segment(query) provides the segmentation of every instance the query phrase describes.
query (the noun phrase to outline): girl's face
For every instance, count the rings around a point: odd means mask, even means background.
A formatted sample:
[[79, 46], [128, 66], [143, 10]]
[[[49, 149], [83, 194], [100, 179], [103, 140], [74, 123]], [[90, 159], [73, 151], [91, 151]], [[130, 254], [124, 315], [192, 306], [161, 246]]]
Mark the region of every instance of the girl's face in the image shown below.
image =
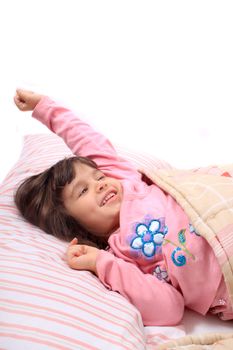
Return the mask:
[[122, 199], [122, 187], [120, 181], [106, 176], [99, 170], [79, 162], [74, 164], [75, 176], [71, 183], [65, 185], [62, 195], [65, 207], [69, 214], [77, 220], [85, 229], [99, 237], [107, 237], [119, 227], [119, 222], [120, 210]]

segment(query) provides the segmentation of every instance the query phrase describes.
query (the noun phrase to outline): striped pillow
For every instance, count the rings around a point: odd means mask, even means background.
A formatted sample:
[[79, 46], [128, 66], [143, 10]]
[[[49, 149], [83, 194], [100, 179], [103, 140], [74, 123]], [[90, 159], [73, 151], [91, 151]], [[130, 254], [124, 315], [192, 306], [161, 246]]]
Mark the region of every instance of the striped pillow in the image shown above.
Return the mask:
[[[39, 172], [71, 153], [60, 138], [52, 134], [27, 135], [24, 140], [24, 145], [19, 159], [0, 187], [0, 221], [1, 239], [0, 250], [1, 272], [1, 292], [0, 301], [1, 305], [0, 324], [0, 349], [20, 350], [29, 349], [37, 350], [54, 349], [67, 350], [88, 349], [92, 350], [101, 349], [144, 349], [147, 340], [151, 345], [151, 336], [146, 340], [141, 317], [137, 309], [118, 293], [107, 290], [91, 272], [71, 270], [67, 265], [64, 258], [67, 244], [45, 233], [25, 221], [19, 214], [13, 203], [13, 192], [20, 181], [29, 176]], [[139, 158], [146, 159], [142, 154], [138, 158], [131, 153], [119, 148], [120, 154], [134, 161], [141, 163]], [[160, 167], [170, 166], [165, 163], [148, 157], [148, 166], [153, 161]]]

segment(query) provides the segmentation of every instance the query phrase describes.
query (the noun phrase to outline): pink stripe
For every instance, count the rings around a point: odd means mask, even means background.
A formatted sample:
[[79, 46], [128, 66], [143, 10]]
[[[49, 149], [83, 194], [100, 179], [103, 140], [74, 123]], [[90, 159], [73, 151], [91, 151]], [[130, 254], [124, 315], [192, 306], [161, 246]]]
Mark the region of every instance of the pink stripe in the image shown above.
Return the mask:
[[[19, 330], [24, 331], [28, 331], [37, 332], [39, 337], [40, 333], [41, 334], [47, 335], [70, 342], [77, 346], [78, 345], [80, 345], [84, 347], [84, 349], [96, 350], [99, 349], [81, 341], [77, 338], [74, 339], [66, 336], [63, 336], [59, 333], [57, 333], [34, 327], [27, 326], [23, 326], [18, 324], [10, 324], [3, 322], [1, 322], [1, 326], [6, 328], [10, 328], [12, 329], [14, 327], [16, 331]], [[59, 348], [59, 349], [66, 350], [70, 350], [70, 347], [68, 348], [59, 344], [60, 343], [55, 343], [38, 338], [30, 336], [19, 335], [17, 331], [17, 334], [7, 333], [0, 333], [3, 335], [15, 338], [23, 339], [35, 342], [36, 343], [40, 343], [48, 345], [52, 345]]]
[[[102, 305], [103, 301], [103, 292], [101, 286], [96, 285], [96, 281], [91, 281], [93, 280], [92, 276], [84, 275], [86, 276], [79, 275], [79, 280], [84, 282], [84, 286], [75, 284], [75, 286], [74, 290], [80, 292], [80, 289], [82, 294], [90, 296], [93, 299], [97, 300], [97, 302], [101, 302]], [[117, 309], [122, 311], [125, 315], [129, 315], [130, 317], [134, 319], [138, 327], [139, 328], [140, 328], [139, 321], [139, 319], [135, 317], [135, 311], [134, 313], [132, 309], [130, 309], [131, 306], [126, 303], [123, 305], [117, 300], [118, 296], [117, 294], [114, 299], [114, 296], [112, 296], [113, 301], [109, 301], [105, 300], [104, 304], [109, 306], [115, 309], [117, 306]], [[88, 286], [90, 285], [90, 281], [93, 282], [93, 285], [95, 290], [94, 294], [93, 292], [93, 287], [89, 290], [86, 286], [88, 281]], [[32, 265], [38, 266], [38, 264], [34, 264], [29, 258], [29, 263]], [[53, 272], [57, 272], [57, 268], [56, 270], [52, 269], [49, 269]], [[64, 280], [64, 284], [63, 285], [67, 284], [67, 280]], [[109, 310], [107, 314], [113, 315]], [[70, 278], [70, 274], [67, 273], [67, 277]], [[19, 261], [21, 259], [15, 259], [15, 261]], [[64, 275], [63, 271], [59, 271], [61, 272], [63, 276]], [[68, 281], [69, 285], [71, 285], [71, 282], [69, 282]], [[2, 261], [3, 261], [8, 259], [2, 259]], [[23, 261], [25, 264], [25, 259]], [[106, 313], [106, 310], [103, 311]]]
[[[32, 237], [29, 242], [29, 239], [27, 242], [27, 246], [35, 248], [43, 249], [43, 253], [54, 253], [54, 246], [47, 244], [46, 246], [46, 241], [42, 243], [42, 242], [38, 244], [37, 243], [35, 239], [34, 241]], [[61, 247], [56, 247], [56, 254], [60, 256], [60, 255], [64, 256], [65, 252], [64, 253], [64, 248], [63, 251]], [[14, 237], [14, 243], [17, 242], [22, 243], [22, 240]], [[35, 255], [35, 254], [36, 253], [32, 254]]]
[[[54, 317], [37, 314], [38, 313], [34, 313], [27, 311], [21, 311], [8, 309], [7, 307], [0, 307], [0, 309], [4, 309], [3, 310], [11, 313], [22, 314], [49, 320], [55, 321], [56, 323], [63, 324], [70, 327], [77, 329], [78, 328], [84, 332], [85, 333], [89, 332], [88, 333], [105, 340], [109, 340], [110, 339], [103, 335], [100, 335], [100, 333], [95, 333], [94, 331], [90, 331], [90, 328], [85, 328], [79, 325], [77, 325], [77, 319], [81, 320], [81, 319], [70, 314], [65, 312], [59, 311], [54, 310], [54, 309], [33, 304], [10, 300], [8, 299], [2, 299], [2, 301], [10, 304], [19, 305], [24, 307], [28, 307], [32, 308], [36, 310], [43, 310], [51, 312], [59, 315], [60, 316], [64, 316], [73, 319], [74, 323], [67, 321], [60, 320]], [[135, 344], [133, 343], [126, 338], [119, 334], [119, 333], [107, 330], [103, 328], [96, 324], [94, 324], [94, 328], [96, 328], [96, 332], [99, 328], [99, 331], [106, 333], [106, 331], [109, 335], [111, 334], [117, 338], [121, 337], [125, 341], [123, 342], [127, 343], [131, 345]], [[86, 320], [82, 322], [84, 323], [92, 327], [93, 327], [93, 323], [90, 322]], [[117, 340], [115, 343], [118, 344]]]
[[[11, 178], [13, 175], [14, 174], [10, 175], [9, 173], [9, 176], [5, 179], [4, 184], [5, 185], [0, 188], [0, 192], [1, 196], [2, 194], [6, 194], [10, 191], [13, 192], [15, 186], [12, 186]], [[10, 183], [11, 187], [7, 187], [8, 183], [9, 185]]]
[[[19, 237], [15, 236], [12, 240], [15, 242], [19, 242], [22, 243], [22, 238], [24, 235], [27, 239], [27, 242], [23, 241], [23, 243], [28, 245], [29, 244], [34, 248], [44, 249], [43, 250], [43, 251], [51, 253], [56, 253], [56, 255], [59, 255], [62, 260], [64, 260], [63, 258], [65, 254], [65, 245], [60, 244], [60, 242], [56, 243], [55, 239], [50, 240], [51, 237], [48, 234], [48, 237], [38, 229], [34, 232], [35, 229], [30, 226], [28, 227], [24, 226], [23, 229], [25, 230], [19, 229], [18, 230], [18, 225], [14, 225], [10, 224], [11, 219], [13, 218], [9, 218], [9, 223], [7, 220], [7, 226], [11, 226], [16, 228], [16, 233], [19, 233]], [[43, 241], [37, 241], [40, 236], [43, 238]], [[18, 224], [24, 224], [24, 222], [19, 221]], [[34, 234], [38, 231], [38, 235]], [[25, 233], [26, 229], [28, 232]], [[32, 233], [31, 237], [29, 234]], [[1, 218], [0, 221], [1, 223]], [[22, 231], [22, 236], [21, 234]]]
[[[110, 314], [111, 317], [115, 318], [115, 315], [101, 309], [95, 305], [95, 307], [93, 307], [93, 305], [88, 303], [82, 299], [75, 298], [65, 294], [57, 291], [35, 286], [24, 283], [14, 282], [14, 286], [17, 287], [16, 284], [21, 286], [25, 288], [25, 287], [36, 288], [38, 292], [39, 290], [42, 291], [49, 293], [56, 293], [57, 296], [68, 298], [73, 301], [71, 302], [65, 301], [61, 298], [53, 297], [49, 295], [44, 295], [36, 292], [32, 292], [27, 290], [22, 290], [15, 288], [7, 287], [3, 286], [1, 287], [3, 290], [14, 291], [25, 294], [30, 295], [36, 296], [41, 298], [42, 297], [50, 300], [59, 302], [64, 304], [70, 306], [74, 307], [74, 302], [78, 302], [89, 307], [93, 310], [93, 309], [96, 311], [100, 311], [101, 313]], [[109, 322], [110, 321], [108, 317], [104, 317], [102, 316], [97, 312], [91, 311], [89, 310], [88, 312], [96, 317], [97, 317]], [[111, 323], [112, 323], [118, 326], [122, 327], [120, 320], [125, 322], [125, 320], [121, 318], [120, 318], [116, 320], [120, 322], [119, 323], [111, 319]], [[87, 312], [87, 309], [81, 305], [77, 308]], [[1, 279], [1, 283], [2, 282], [12, 283], [12, 281], [5, 281]]]
[[[79, 284], [79, 285], [69, 280], [41, 273], [40, 271], [34, 271], [22, 268], [19, 269], [21, 270], [16, 272], [14, 266], [1, 266], [5, 271], [13, 274], [17, 273], [17, 275], [20, 273], [22, 276], [31, 277], [35, 279], [48, 282], [48, 279], [50, 282], [52, 278], [57, 280], [63, 283], [52, 282], [62, 287], [67, 284], [75, 286], [74, 290], [76, 291], [81, 289], [88, 293], [98, 301], [103, 301], [103, 290], [101, 287], [97, 288], [98, 281], [92, 281], [93, 277], [89, 278], [88, 274], [84, 276], [77, 273], [79, 281], [83, 281], [84, 285]], [[67, 271], [62, 271], [62, 265], [59, 269], [54, 269], [48, 268], [48, 270], [54, 273], [61, 273], [63, 277], [67, 276], [68, 279], [75, 276]], [[124, 306], [118, 301], [114, 299], [114, 306], [118, 305], [121, 310], [125, 312], [126, 311], [125, 304]], [[28, 259], [29, 263], [30, 264], [38, 268], [40, 268], [42, 264], [41, 260], [39, 265], [34, 263]], [[106, 299], [104, 304], [112, 306], [112, 303], [110, 303]], [[131, 308], [129, 305], [129, 313], [132, 317], [134, 314], [130, 308]], [[89, 288], [90, 284], [95, 290], [95, 295], [93, 295], [93, 288]], [[39, 275], [45, 277], [45, 279], [36, 276]], [[24, 264], [27, 259], [22, 258]], [[19, 261], [16, 256], [15, 261]], [[7, 260], [7, 259], [2, 258], [2, 261]], [[24, 271], [25, 274], [21, 272], [20, 271]], [[8, 270], [6, 269], [14, 269], [12, 270]], [[86, 283], [88, 279], [88, 284]], [[46, 265], [45, 263], [45, 267], [47, 267]]]
[[[122, 343], [114, 340], [110, 337], [110, 338], [108, 338], [95, 332], [80, 326], [80, 325], [70, 323], [70, 322], [58, 320], [58, 319], [44, 315], [40, 315], [32, 312], [26, 311], [24, 311], [12, 310], [6, 307], [0, 307], [0, 310], [4, 312], [8, 312], [9, 313], [22, 315], [40, 318], [41, 319], [50, 321], [54, 321], [57, 323], [65, 325], [75, 329], [79, 329], [85, 333], [90, 334], [95, 337], [103, 340], [108, 342], [111, 338], [111, 343], [117, 345], [122, 345]], [[75, 342], [76, 340], [77, 339], [71, 338], [67, 338], [66, 336], [62, 336], [59, 332], [59, 337], [62, 339], [68, 339], [71, 341]], [[45, 334], [55, 334], [52, 332], [46, 331], [43, 329], [40, 330]], [[129, 349], [128, 346], [123, 345], [123, 348], [128, 349]], [[30, 327], [30, 329], [35, 331], [36, 328], [32, 327]], [[133, 345], [133, 343], [132, 342], [128, 342], [128, 343]], [[57, 332], [56, 335], [58, 337]], [[96, 325], [93, 326], [96, 327]], [[84, 322], [87, 323], [89, 322]]]
[[[91, 293], [92, 298], [93, 296], [93, 289], [88, 289], [88, 288], [84, 286], [87, 285], [87, 280], [88, 282], [88, 286], [91, 285], [94, 287], [96, 296], [99, 295], [97, 296], [99, 297], [95, 299], [102, 302], [103, 298], [103, 292], [102, 285], [95, 283], [98, 281], [94, 280], [93, 281], [93, 277], [88, 275], [82, 276], [84, 275], [78, 274], [79, 281], [83, 281], [85, 285], [79, 285], [78, 287], [79, 287]], [[118, 309], [124, 312], [126, 312], [126, 307], [128, 310], [127, 314], [128, 314], [133, 317], [134, 316], [134, 312], [132, 312], [132, 308], [126, 304], [126, 306], [117, 300], [118, 296], [119, 295], [117, 295], [114, 301], [114, 308], [116, 305]], [[57, 264], [53, 266], [55, 266], [55, 268], [51, 268], [52, 261], [49, 267], [47, 263], [48, 262], [40, 261], [39, 263], [39, 267], [44, 266], [49, 271], [57, 273], [58, 272], [58, 268]], [[14, 261], [21, 262], [25, 263], [27, 260], [30, 265], [38, 267], [38, 263], [39, 262], [35, 263], [29, 259], [17, 257], [15, 257]], [[59, 268], [59, 273], [69, 278], [74, 275], [70, 272], [74, 270], [69, 271], [69, 272], [61, 265]], [[2, 257], [1, 261], [8, 261], [12, 262], [12, 259], [8, 258], [8, 256], [6, 257]], [[112, 306], [112, 303], [105, 300], [104, 304], [107, 305]], [[67, 283], [67, 280], [61, 280], [65, 283]], [[69, 281], [70, 284], [74, 284], [73, 283]], [[76, 289], [77, 287], [76, 283], [75, 285]]]
[[11, 228], [17, 229], [18, 228], [17, 225], [12, 224], [9, 220], [5, 219], [7, 220], [1, 219], [0, 222], [0, 224], [7, 224], [8, 228], [7, 229], [8, 231], [10, 227]]
[[[2, 213], [8, 217], [12, 217], [14, 220], [17, 219], [18, 214], [18, 210], [13, 205], [9, 205], [8, 207], [4, 204], [3, 199], [2, 197], [0, 205], [1, 214]], [[2, 193], [0, 193], [0, 196], [2, 196]], [[12, 197], [12, 195], [9, 196]], [[6, 200], [8, 200], [7, 198]]]
[[167, 340], [171, 339], [169, 338], [165, 335], [161, 333], [156, 333], [158, 334], [148, 335], [147, 337], [147, 341], [151, 341], [149, 342], [153, 341], [154, 338], [160, 338], [167, 341]]
[[[93, 289], [92, 291], [91, 289], [91, 294], [87, 293], [87, 291], [89, 292], [90, 290], [82, 286], [75, 284], [74, 283], [60, 278], [45, 274], [41, 273], [42, 272], [33, 271], [26, 269], [20, 268], [20, 272], [18, 269], [16, 272], [13, 266], [13, 271], [11, 270], [7, 270], [7, 267], [2, 266], [2, 271], [4, 271], [13, 275], [13, 274], [17, 274], [17, 276], [29, 277], [33, 279], [48, 283], [59, 286], [63, 287], [69, 283], [69, 288], [72, 290], [77, 291], [85, 295], [91, 296], [94, 299], [98, 301], [98, 302], [103, 301], [102, 297], [101, 295], [99, 300], [98, 297], [97, 299], [96, 294], [93, 294]], [[125, 310], [125, 308], [123, 308], [124, 313], [129, 314], [128, 310]], [[56, 281], [60, 281], [62, 283], [60, 283]], [[76, 285], [73, 288], [72, 285]], [[130, 313], [130, 316], [132, 316], [132, 313]], [[43, 278], [39, 277], [41, 276], [45, 278]], [[68, 277], [70, 277], [69, 274]]]
[[[55, 349], [66, 350], [71, 350], [70, 346], [69, 348], [60, 345], [60, 344], [47, 341], [42, 341], [42, 340], [38, 338], [34, 338], [29, 336], [24, 336], [22, 335], [9, 333], [0, 331], [1, 338], [2, 337], [26, 340], [26, 341], [33, 342], [37, 344], [41, 344], [51, 346], [57, 348]], [[7, 350], [5, 347], [3, 350]], [[96, 348], [94, 349], [96, 350]]]
[[[134, 333], [132, 333], [131, 329], [129, 329], [125, 326], [122, 325], [122, 323], [119, 324], [115, 321], [106, 317], [101, 316], [97, 313], [89, 310], [88, 311], [88, 313], [93, 315], [108, 322], [109, 323], [114, 324], [126, 330], [130, 333], [132, 337], [137, 339], [141, 344], [142, 342], [141, 337], [139, 337], [136, 333], [135, 335], [135, 330], [138, 334], [139, 330], [138, 328], [134, 329]], [[44, 295], [26, 290], [25, 289], [22, 291], [16, 288], [12, 288], [3, 286], [0, 288], [3, 290], [16, 292], [39, 297], [44, 297]], [[53, 297], [51, 297], [46, 295], [46, 300], [48, 299], [50, 300], [57, 301], [64, 304], [74, 307], [75, 304], [73, 302], [69, 302]], [[76, 298], [71, 297], [58, 292], [55, 293], [66, 297], [68, 297], [72, 300], [81, 302], [88, 305], [84, 300], [80, 300]], [[37, 290], [44, 290], [51, 293], [51, 291], [45, 289], [37, 286]], [[24, 287], [30, 287], [32, 286], [21, 283], [17, 283], [19, 286], [19, 284]], [[80, 309], [86, 312], [87, 312], [87, 311], [84, 307], [80, 306], [77, 308]], [[125, 322], [123, 323], [127, 323], [130, 321], [126, 320], [122, 320]], [[99, 309], [95, 306], [95, 311]], [[91, 305], [91, 306], [93, 310], [93, 305]], [[112, 318], [115, 315], [111, 315]], [[121, 320], [121, 317], [117, 319]], [[94, 327], [96, 327], [96, 324], [94, 324]], [[10, 282], [11, 284], [11, 281], [7, 281]]]

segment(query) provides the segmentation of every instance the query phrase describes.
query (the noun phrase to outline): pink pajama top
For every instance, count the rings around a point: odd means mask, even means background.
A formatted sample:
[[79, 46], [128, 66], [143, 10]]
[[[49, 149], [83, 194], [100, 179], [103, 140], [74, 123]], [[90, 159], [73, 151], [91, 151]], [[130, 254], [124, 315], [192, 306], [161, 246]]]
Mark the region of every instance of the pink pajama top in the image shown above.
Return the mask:
[[150, 185], [143, 181], [141, 175], [133, 165], [118, 156], [110, 142], [102, 135], [93, 130], [89, 125], [81, 120], [72, 112], [46, 97], [44, 97], [35, 108], [33, 116], [48, 127], [53, 132], [62, 137], [74, 154], [90, 157], [96, 162], [100, 170], [106, 175], [120, 180], [123, 188], [123, 199], [120, 214], [120, 227], [109, 238], [109, 250], [101, 250], [97, 258], [97, 273], [100, 280], [106, 287], [121, 294], [137, 307], [141, 314], [144, 325], [174, 325], [180, 322], [183, 316], [184, 306], [194, 310], [203, 315], [207, 313], [216, 297], [216, 293], [220, 283], [222, 275], [220, 268], [213, 252], [206, 240], [199, 235], [190, 223], [189, 219], [183, 210], [171, 196], [154, 184]]

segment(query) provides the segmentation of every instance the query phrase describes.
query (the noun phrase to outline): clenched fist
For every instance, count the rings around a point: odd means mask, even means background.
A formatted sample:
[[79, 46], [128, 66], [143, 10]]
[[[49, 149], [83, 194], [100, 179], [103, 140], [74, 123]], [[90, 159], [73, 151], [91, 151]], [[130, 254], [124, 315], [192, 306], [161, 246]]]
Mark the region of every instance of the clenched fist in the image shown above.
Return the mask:
[[38, 94], [31, 91], [21, 89], [17, 89], [14, 97], [14, 101], [19, 110], [24, 111], [30, 111], [34, 110], [34, 109], [41, 99], [42, 99], [43, 95]]
[[97, 248], [91, 246], [85, 245], [79, 245], [78, 242], [77, 238], [74, 238], [69, 244], [66, 254], [68, 264], [71, 268], [79, 270], [87, 270], [92, 272], [96, 274], [97, 276], [96, 266], [96, 262], [98, 254], [100, 250]]

